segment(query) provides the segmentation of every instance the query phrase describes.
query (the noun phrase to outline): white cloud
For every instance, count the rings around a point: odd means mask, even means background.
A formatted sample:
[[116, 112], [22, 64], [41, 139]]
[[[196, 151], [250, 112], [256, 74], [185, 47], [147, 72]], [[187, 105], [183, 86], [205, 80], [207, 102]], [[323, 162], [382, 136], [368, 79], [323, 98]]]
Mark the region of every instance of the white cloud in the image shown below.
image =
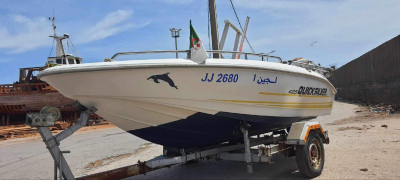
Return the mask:
[[260, 45], [278, 43], [277, 40], [293, 45], [298, 45], [304, 40], [309, 40], [304, 44], [308, 44], [314, 41], [321, 41], [339, 43], [350, 43], [374, 40], [381, 40], [382, 36], [393, 36], [398, 34], [400, 28], [398, 10], [400, 7], [399, 1], [390, 0], [386, 1], [286, 1], [240, 0], [236, 0], [237, 7], [261, 11], [262, 13], [266, 13], [269, 18], [266, 18], [265, 26], [257, 26], [259, 33], [272, 32], [275, 36], [256, 40], [256, 44]]
[[132, 11], [118, 10], [118, 11], [110, 13], [96, 24], [85, 31], [84, 32], [78, 39], [78, 43], [86, 43], [106, 38], [127, 30], [128, 30], [138, 26], [136, 24], [130, 23], [122, 24], [131, 17], [133, 13]]
[[[20, 15], [9, 15], [11, 18], [11, 24], [7, 24], [9, 28], [0, 27], [0, 49], [10, 49], [9, 53], [20, 53], [42, 47], [51, 46], [51, 39], [47, 36], [52, 35], [51, 23], [50, 23], [47, 18], [30, 18]], [[105, 16], [105, 17], [95, 24], [91, 25], [87, 23], [88, 28], [82, 27], [73, 32], [69, 32], [73, 35], [77, 33], [77, 44], [88, 43], [94, 41], [103, 39], [131, 29], [144, 27], [150, 24], [150, 21], [146, 21], [142, 23], [125, 23], [132, 17], [133, 11], [117, 10], [119, 11], [112, 12]]]
[[39, 18], [31, 19], [21, 15], [10, 15], [13, 22], [17, 27], [14, 33], [10, 33], [6, 28], [0, 26], [0, 48], [7, 48], [11, 49], [10, 53], [18, 53], [49, 45], [49, 40], [48, 36], [52, 30], [49, 27], [48, 19], [44, 18]]
[[[346, 63], [350, 60], [354, 59], [392, 38], [400, 34], [400, 28], [398, 11], [400, 8], [400, 1], [396, 0], [387, 0], [383, 1], [375, 0], [349, 0], [333, 1], [305, 0], [301, 1], [295, 0], [233, 0], [243, 24], [245, 15], [251, 16], [247, 37], [256, 52], [267, 52], [271, 50], [276, 50], [275, 55], [280, 56], [284, 59], [291, 59], [299, 56], [311, 59], [327, 65], [335, 62], [341, 65]], [[318, 42], [314, 46], [310, 46], [311, 42]], [[246, 43], [243, 48], [248, 50], [248, 46]], [[235, 19], [233, 13], [231, 18]]]
[[9, 58], [0, 58], [0, 63], [4, 63], [9, 62], [13, 59]]
[[268, 12], [273, 12], [282, 10], [299, 11], [305, 11], [323, 6], [327, 4], [331, 4], [330, 2], [326, 1], [325, 2], [321, 1], [303, 1], [293, 0], [289, 1], [281, 0], [267, 0], [269, 1], [261, 0], [233, 0], [234, 4], [238, 7], [245, 7], [250, 8], [257, 9]]

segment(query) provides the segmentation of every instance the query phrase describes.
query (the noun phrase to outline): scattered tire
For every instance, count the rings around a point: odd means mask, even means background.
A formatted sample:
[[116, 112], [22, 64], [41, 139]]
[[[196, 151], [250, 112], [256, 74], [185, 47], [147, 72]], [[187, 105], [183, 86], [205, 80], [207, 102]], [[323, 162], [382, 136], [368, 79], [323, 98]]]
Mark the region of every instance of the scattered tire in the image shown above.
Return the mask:
[[324, 149], [321, 137], [319, 136], [317, 132], [313, 131], [311, 131], [307, 139], [306, 145], [297, 145], [296, 148], [296, 159], [297, 165], [301, 173], [305, 176], [309, 178], [313, 178], [319, 176], [321, 173], [323, 169], [324, 163], [325, 158]]

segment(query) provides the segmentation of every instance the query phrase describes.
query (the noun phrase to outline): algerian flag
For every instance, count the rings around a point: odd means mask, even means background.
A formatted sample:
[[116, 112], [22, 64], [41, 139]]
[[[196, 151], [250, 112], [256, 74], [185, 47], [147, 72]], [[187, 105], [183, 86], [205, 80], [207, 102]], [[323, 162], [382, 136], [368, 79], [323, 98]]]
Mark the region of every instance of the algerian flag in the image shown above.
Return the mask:
[[208, 57], [206, 50], [205, 50], [202, 42], [200, 39], [192, 26], [191, 21], [190, 23], [190, 44], [191, 56], [191, 60], [198, 63], [204, 63], [205, 61]]

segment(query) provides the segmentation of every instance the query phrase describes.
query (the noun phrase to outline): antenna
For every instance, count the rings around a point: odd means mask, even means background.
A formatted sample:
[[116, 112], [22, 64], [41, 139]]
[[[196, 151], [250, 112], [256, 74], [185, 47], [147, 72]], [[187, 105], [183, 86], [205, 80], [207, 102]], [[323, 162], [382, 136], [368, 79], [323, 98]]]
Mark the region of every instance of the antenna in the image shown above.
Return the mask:
[[53, 9], [53, 16], [51, 19], [49, 16], [49, 21], [52, 21], [52, 25], [54, 34], [54, 37], [56, 37], [56, 31], [55, 20], [54, 11], [54, 7]]
[[[179, 32], [181, 29], [170, 28], [172, 38], [175, 38], [175, 47], [177, 51], [177, 38], [181, 37], [180, 36], [180, 32]], [[176, 58], [178, 58], [178, 52], [176, 52]]]

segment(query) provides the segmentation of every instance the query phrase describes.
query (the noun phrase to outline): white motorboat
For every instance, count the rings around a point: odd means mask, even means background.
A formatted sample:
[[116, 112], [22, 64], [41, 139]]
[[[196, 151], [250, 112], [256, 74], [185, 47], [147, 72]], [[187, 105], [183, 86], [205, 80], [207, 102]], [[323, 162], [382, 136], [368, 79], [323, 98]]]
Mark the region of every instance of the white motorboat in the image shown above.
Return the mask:
[[[91, 175], [87, 179], [105, 178], [110, 179], [121, 178], [180, 163], [184, 163], [199, 159], [210, 158], [245, 161], [249, 174], [253, 171], [251, 163], [269, 162], [276, 157], [296, 155], [296, 159], [300, 172], [310, 179], [321, 174], [324, 163], [324, 151], [322, 143], [329, 143], [328, 133], [316, 122], [298, 122], [312, 119], [317, 116], [330, 114], [336, 90], [325, 76], [329, 76], [332, 69], [320, 67], [309, 60], [298, 58], [285, 62], [278, 57], [263, 54], [241, 52], [246, 34], [249, 16], [243, 33], [226, 19], [220, 44], [218, 36], [214, 0], [209, 0], [212, 40], [213, 58], [209, 58], [199, 37], [190, 22], [190, 50], [131, 52], [118, 53], [103, 62], [82, 64], [80, 59], [66, 53], [63, 49], [62, 40], [68, 38], [69, 34], [59, 37], [54, 34], [57, 44], [57, 58], [48, 58], [47, 68], [38, 74], [39, 78], [48, 83], [66, 97], [79, 101], [75, 105], [82, 111], [78, 122], [74, 125], [54, 136], [46, 126], [52, 126], [60, 117], [60, 111], [55, 107], [46, 106], [38, 113], [28, 113], [25, 121], [33, 127], [37, 127], [59, 170], [66, 179], [75, 179], [59, 147], [60, 142], [86, 124], [90, 114], [94, 112], [125, 131], [144, 139], [164, 146], [163, 155], [172, 156], [165, 159], [156, 158], [147, 162], [139, 162], [136, 167], [130, 166], [102, 173], [107, 176]], [[150, 54], [151, 53], [176, 53], [176, 59], [159, 59], [115, 61], [118, 56], [125, 55]], [[237, 32], [233, 51], [222, 51], [229, 26]], [[179, 38], [179, 29], [171, 28], [172, 37]], [[248, 60], [248, 56], [259, 56], [261, 60]], [[188, 58], [178, 58], [178, 53], [186, 53]], [[242, 38], [240, 48], [237, 52], [240, 35]], [[280, 62], [268, 62], [269, 59], [276, 59]], [[231, 53], [230, 59], [225, 58], [227, 53]], [[55, 29], [53, 17], [53, 29]]]
[[97, 114], [124, 130], [142, 138], [165, 146], [176, 147], [197, 147], [242, 139], [240, 133], [236, 133], [241, 123], [246, 120], [251, 126], [249, 134], [265, 132], [288, 127], [294, 122], [305, 120], [322, 115], [330, 114], [334, 97], [336, 90], [325, 77], [318, 73], [287, 64], [261, 61], [229, 59], [207, 59], [202, 65], [187, 59], [159, 59], [157, 60], [138, 60], [92, 63], [53, 67], [45, 70], [39, 74], [40, 78], [50, 84], [64, 95], [70, 98], [77, 100], [84, 106], [98, 108]]
[[[227, 20], [225, 26], [220, 45], [218, 42], [216, 23], [212, 26], [213, 46], [214, 59], [209, 58], [192, 26], [190, 26], [191, 50], [138, 52], [118, 53], [105, 62], [81, 64], [64, 65], [48, 68], [37, 75], [67, 97], [77, 100], [86, 107], [94, 107], [98, 108], [97, 114], [126, 131], [139, 137], [168, 147], [181, 148], [200, 147], [228, 142], [243, 141], [239, 128], [244, 124], [250, 124], [249, 134], [258, 134], [289, 127], [294, 122], [305, 120], [322, 115], [330, 114], [336, 90], [325, 77], [317, 72], [325, 71], [323, 68], [309, 64], [299, 67], [282, 62], [280, 58], [265, 54], [245, 53], [237, 51], [239, 39], [242, 32]], [[149, 53], [188, 53], [188, 58], [118, 61], [113, 60], [120, 55], [145, 54]], [[223, 46], [229, 26], [236, 30], [236, 38], [233, 51], [219, 51]], [[277, 58], [279, 63], [252, 60], [240, 60], [240, 55], [244, 55], [246, 59], [248, 55], [259, 56], [262, 60], [270, 58]], [[223, 59], [221, 53], [232, 53], [232, 59]], [[216, 22], [215, 9], [210, 11], [210, 17]], [[210, 1], [210, 8], [215, 8], [215, 4]], [[242, 38], [241, 48], [245, 38]]]

